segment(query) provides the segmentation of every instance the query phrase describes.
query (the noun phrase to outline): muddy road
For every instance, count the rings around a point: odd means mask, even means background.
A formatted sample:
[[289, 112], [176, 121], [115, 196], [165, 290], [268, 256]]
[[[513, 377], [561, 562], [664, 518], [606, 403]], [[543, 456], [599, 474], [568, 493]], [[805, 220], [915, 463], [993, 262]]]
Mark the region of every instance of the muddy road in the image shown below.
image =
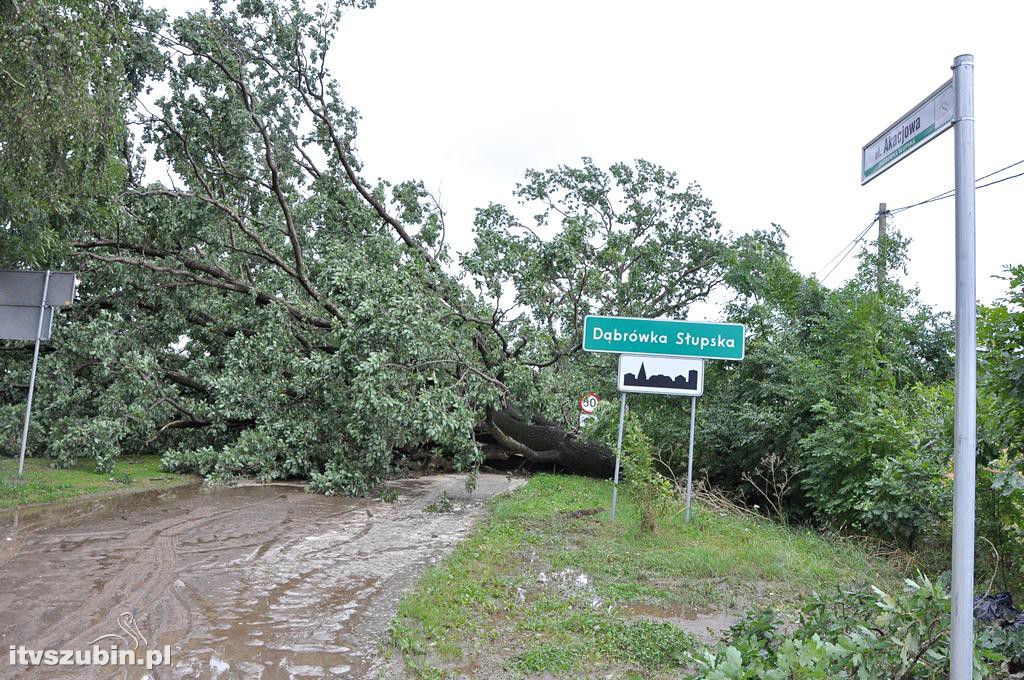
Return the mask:
[[[367, 678], [385, 672], [377, 643], [391, 621], [400, 594], [412, 586], [427, 565], [439, 559], [466, 534], [487, 499], [511, 486], [503, 475], [481, 475], [475, 494], [466, 495], [463, 476], [440, 475], [392, 482], [400, 497], [394, 503], [308, 494], [297, 486], [275, 485], [209, 489], [196, 485], [163, 491], [87, 500], [59, 506], [0, 512], [0, 664], [0, 677], [147, 678]], [[134, 618], [140, 650], [171, 648], [171, 663], [153, 668], [42, 666], [34, 669], [10, 664], [10, 645], [36, 650], [87, 649], [97, 637], [117, 633], [126, 639], [125, 645], [109, 637], [123, 648], [133, 641], [123, 625], [125, 612]], [[453, 513], [424, 512], [445, 491], [455, 505]]]

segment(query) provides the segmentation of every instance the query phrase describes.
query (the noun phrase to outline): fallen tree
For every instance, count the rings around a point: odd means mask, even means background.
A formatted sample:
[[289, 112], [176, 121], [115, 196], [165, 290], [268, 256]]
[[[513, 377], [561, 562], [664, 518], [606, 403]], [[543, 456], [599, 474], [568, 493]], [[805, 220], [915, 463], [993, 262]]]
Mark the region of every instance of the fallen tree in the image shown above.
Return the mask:
[[[529, 172], [515, 194], [533, 218], [522, 222], [506, 207], [492, 204], [477, 213], [474, 249], [456, 257], [445, 244], [445, 214], [421, 182], [371, 183], [363, 177], [354, 146], [356, 113], [345, 105], [324, 61], [346, 3], [312, 14], [291, 5], [261, 4], [186, 15], [149, 36], [165, 55], [167, 95], [137, 114], [140, 137], [172, 180], [145, 184], [138, 172], [128, 172], [119, 222], [78, 224], [69, 234], [74, 261], [82, 273], [82, 298], [44, 367], [43, 386], [51, 396], [37, 421], [48, 453], [63, 464], [90, 454], [108, 468], [123, 451], [161, 451], [170, 467], [214, 476], [305, 477], [321, 492], [366, 492], [389, 472], [397, 453], [428, 450], [460, 469], [474, 469], [495, 447], [532, 465], [598, 476], [610, 475], [611, 452], [574, 436], [574, 400], [583, 389], [610, 387], [610, 362], [581, 354], [581, 321], [587, 313], [685, 317], [688, 308], [723, 282], [740, 249], [772, 239], [725, 237], [699, 187], [679, 188], [675, 175], [644, 160], [602, 169], [586, 158], [580, 166]], [[12, 360], [9, 373], [17, 383], [23, 370]]]

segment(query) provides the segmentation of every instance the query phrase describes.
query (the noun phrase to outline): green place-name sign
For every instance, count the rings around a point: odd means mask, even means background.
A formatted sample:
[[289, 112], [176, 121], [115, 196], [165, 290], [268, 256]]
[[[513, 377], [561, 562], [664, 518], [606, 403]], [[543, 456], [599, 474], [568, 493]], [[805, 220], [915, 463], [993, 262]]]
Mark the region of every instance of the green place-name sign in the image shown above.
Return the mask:
[[744, 356], [744, 339], [745, 329], [742, 324], [726, 323], [716, 323], [606, 316], [586, 316], [584, 323], [583, 350], [594, 352], [641, 354], [656, 356], [673, 356], [728, 360], [742, 360]]

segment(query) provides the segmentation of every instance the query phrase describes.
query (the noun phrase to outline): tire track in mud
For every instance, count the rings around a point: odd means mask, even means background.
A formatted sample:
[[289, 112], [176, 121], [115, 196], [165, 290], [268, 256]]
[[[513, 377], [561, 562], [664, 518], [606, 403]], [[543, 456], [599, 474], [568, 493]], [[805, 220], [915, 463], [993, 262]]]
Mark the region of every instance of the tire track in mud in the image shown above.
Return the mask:
[[[291, 486], [273, 485], [215, 489], [192, 487], [99, 500], [56, 508], [0, 513], [0, 558], [6, 583], [0, 594], [0, 645], [23, 645], [31, 649], [85, 649], [94, 638], [116, 631], [116, 617], [124, 611], [132, 612], [151, 649], [171, 645], [172, 664], [147, 673], [141, 669], [17, 669], [0, 662], [0, 677], [45, 677], [192, 678], [365, 677], [378, 667], [378, 640], [387, 628], [402, 591], [413, 584], [425, 566], [438, 558], [467, 532], [485, 499], [510, 487], [504, 476], [481, 475], [474, 496], [464, 493], [464, 476], [440, 475], [393, 483], [401, 498], [392, 505], [361, 499], [317, 496]], [[453, 514], [423, 513], [423, 509], [444, 491], [461, 508]]]
[[[108, 632], [119, 614], [124, 611], [132, 612], [141, 623], [146, 622], [147, 614], [145, 608], [153, 603], [160, 602], [174, 581], [177, 538], [186, 532], [198, 530], [208, 523], [222, 520], [246, 508], [242, 507], [216, 512], [209, 512], [184, 519], [174, 519], [124, 532], [101, 532], [100, 536], [91, 533], [77, 534], [82, 543], [104, 540], [116, 543], [116, 551], [131, 558], [124, 560], [124, 568], [103, 582], [100, 588], [76, 608], [66, 611], [48, 626], [51, 630], [40, 638], [36, 644], [41, 648], [83, 648], [93, 639]], [[187, 611], [182, 612], [173, 607], [161, 612], [162, 625], [187, 624]], [[81, 629], [77, 636], [69, 638], [58, 631]]]

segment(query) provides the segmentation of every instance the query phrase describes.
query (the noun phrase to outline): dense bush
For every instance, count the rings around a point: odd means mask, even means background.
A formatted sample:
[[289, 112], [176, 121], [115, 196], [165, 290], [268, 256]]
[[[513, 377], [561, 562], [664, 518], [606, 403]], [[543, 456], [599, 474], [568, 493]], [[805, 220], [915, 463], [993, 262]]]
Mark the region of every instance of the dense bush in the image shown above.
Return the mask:
[[[939, 679], [949, 677], [950, 599], [945, 582], [933, 582], [923, 575], [914, 580], [907, 579], [904, 592], [892, 594], [878, 590], [844, 592], [835, 597], [814, 597], [802, 610], [798, 627], [791, 632], [783, 632], [781, 619], [772, 609], [755, 612], [732, 628], [727, 640], [698, 660], [700, 671], [698, 677], [704, 680], [871, 678], [916, 679]], [[979, 626], [976, 636], [974, 678], [1003, 675], [1008, 656], [1017, 654], [1022, 636], [1018, 629], [995, 626]]]
[[[933, 569], [948, 567], [952, 483], [953, 405], [953, 340], [951, 318], [919, 303], [916, 291], [899, 283], [907, 243], [897, 235], [881, 244], [890, 271], [879, 288], [874, 247], [863, 250], [858, 275], [834, 291], [792, 270], [781, 244], [751, 253], [731, 266], [728, 281], [737, 295], [728, 308], [730, 320], [746, 323], [750, 335], [744, 362], [708, 362], [704, 396], [698, 403], [696, 459], [698, 475], [782, 520], [828, 525], [844, 531], [875, 536], [918, 552]], [[994, 305], [979, 309], [978, 494], [979, 570], [987, 578], [995, 574], [1001, 587], [1017, 590], [1024, 581], [1024, 321], [1024, 266], [1008, 269], [1009, 294]], [[633, 416], [652, 440], [654, 458], [678, 474], [685, 470], [689, 420], [681, 400], [635, 395], [630, 398]]]
[[[811, 521], [879, 535], [911, 546], [941, 522], [948, 485], [951, 428], [952, 332], [948, 315], [936, 313], [918, 302], [916, 291], [903, 288], [898, 279], [906, 244], [897, 236], [884, 244], [892, 270], [879, 291], [874, 257], [865, 249], [858, 275], [835, 291], [793, 271], [782, 249], [761, 253], [756, 276], [734, 276], [730, 281], [738, 295], [729, 308], [730, 320], [746, 323], [749, 333], [746, 359], [741, 362], [708, 362], [704, 396], [698, 404], [697, 465], [715, 484], [793, 521]], [[653, 399], [634, 401], [660, 458], [679, 471], [685, 465], [688, 424], [677, 401]], [[731, 271], [745, 273], [740, 262]]]

